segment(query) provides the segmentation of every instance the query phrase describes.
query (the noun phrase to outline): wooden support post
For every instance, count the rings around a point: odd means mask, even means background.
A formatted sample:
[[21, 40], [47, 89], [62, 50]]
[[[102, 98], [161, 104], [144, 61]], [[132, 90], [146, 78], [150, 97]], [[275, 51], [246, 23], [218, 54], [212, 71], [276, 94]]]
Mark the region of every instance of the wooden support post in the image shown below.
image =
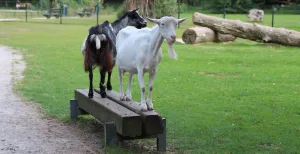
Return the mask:
[[63, 5], [62, 4], [64, 3], [60, 2], [60, 24], [62, 24], [62, 17], [63, 9]]
[[79, 114], [78, 111], [78, 101], [76, 100], [70, 100], [70, 118], [73, 119], [77, 119]]
[[114, 145], [118, 142], [117, 141], [118, 136], [117, 138], [116, 126], [114, 122], [108, 122], [104, 123], [104, 131], [105, 141], [105, 145]]
[[[100, 6], [99, 1], [96, 6], [96, 10], [97, 20], [97, 26], [99, 23], [99, 12]], [[91, 11], [91, 13], [92, 13], [92, 12]]]
[[26, 8], [26, 13], [25, 14], [26, 18], [26, 22], [27, 22], [28, 14], [28, 7], [27, 3], [25, 4]]
[[79, 107], [78, 105], [78, 101], [74, 99], [72, 100], [70, 100], [70, 118], [73, 119], [77, 119], [79, 115], [84, 115], [89, 113]]
[[166, 150], [166, 119], [164, 118], [162, 119], [163, 133], [159, 135], [158, 134], [157, 143], [157, 149], [158, 151], [162, 151], [165, 152]]

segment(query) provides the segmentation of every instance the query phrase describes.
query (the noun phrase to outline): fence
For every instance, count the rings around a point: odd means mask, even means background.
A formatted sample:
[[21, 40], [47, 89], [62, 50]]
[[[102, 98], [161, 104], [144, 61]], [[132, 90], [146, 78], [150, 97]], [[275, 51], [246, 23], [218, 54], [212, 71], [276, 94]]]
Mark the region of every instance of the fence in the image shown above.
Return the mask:
[[[33, 5], [29, 3], [20, 3], [19, 7], [16, 7], [19, 5], [15, 2], [10, 0], [0, 1], [0, 21], [12, 21], [40, 23], [68, 24], [78, 24], [93, 25], [98, 24], [99, 20], [99, 16], [101, 12], [101, 7], [99, 3], [92, 5], [76, 5], [69, 3], [60, 3], [54, 4], [52, 9], [47, 9], [48, 4], [39, 4]], [[107, 16], [103, 11], [102, 17]]]
[[199, 2], [187, 5], [188, 4], [183, 4], [177, 3], [178, 11], [178, 18], [179, 18], [181, 14], [188, 11], [191, 12], [197, 12], [209, 14], [221, 14], [222, 18], [226, 18], [227, 14], [241, 14], [248, 15], [249, 10], [252, 9], [259, 9], [264, 10], [265, 15], [266, 14], [271, 14], [271, 22], [270, 26], [274, 27], [275, 21], [276, 20], [275, 16], [278, 15], [282, 15], [286, 14], [293, 15], [297, 16], [299, 19], [300, 11], [300, 4], [296, 5], [295, 4], [289, 5], [264, 5], [244, 4], [243, 7], [238, 6], [218, 5], [214, 7], [219, 9], [211, 9], [211, 5], [200, 3], [200, 0]]
[[[115, 14], [118, 9], [119, 8], [107, 7], [104, 9], [102, 5], [96, 4], [81, 4], [76, 2], [72, 0], [64, 0], [63, 3], [54, 3], [53, 6], [54, 9], [48, 11], [49, 4], [44, 1], [39, 0], [37, 4], [33, 5], [27, 3], [25, 6], [24, 3], [19, 7], [17, 7], [16, 0], [0, 0], [0, 20], [10, 20], [26, 22], [43, 23], [66, 24], [86, 24], [93, 25], [99, 22], [99, 18], [105, 18], [105, 20], [113, 20], [117, 17], [110, 15]], [[223, 18], [227, 18], [227, 14], [228, 15], [236, 13], [242, 14], [246, 14], [248, 10], [242, 10], [242, 13], [238, 12], [234, 12], [238, 9], [231, 6], [221, 5], [217, 7], [219, 9], [212, 10], [207, 4], [197, 3], [188, 5], [179, 3], [176, 7], [177, 17], [183, 16], [181, 14], [188, 12], [194, 12], [209, 13], [220, 14]], [[271, 6], [258, 6], [250, 5], [245, 8], [254, 8], [263, 9], [266, 14], [272, 14], [272, 23], [268, 26], [272, 26], [276, 25], [276, 15], [287, 13], [290, 14], [300, 15], [300, 5], [284, 6], [273, 6], [274, 10]], [[46, 18], [48, 14], [50, 18]]]

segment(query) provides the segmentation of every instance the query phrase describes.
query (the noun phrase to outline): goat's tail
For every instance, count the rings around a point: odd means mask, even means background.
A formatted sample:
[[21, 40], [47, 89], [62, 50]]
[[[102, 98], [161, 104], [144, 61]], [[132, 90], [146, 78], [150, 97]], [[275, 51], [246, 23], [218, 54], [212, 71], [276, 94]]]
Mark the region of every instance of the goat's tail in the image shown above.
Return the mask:
[[92, 34], [90, 38], [90, 41], [93, 42], [93, 40], [96, 44], [96, 49], [100, 49], [101, 47], [101, 41], [106, 41], [106, 36], [103, 34], [98, 34], [100, 35], [94, 34]]

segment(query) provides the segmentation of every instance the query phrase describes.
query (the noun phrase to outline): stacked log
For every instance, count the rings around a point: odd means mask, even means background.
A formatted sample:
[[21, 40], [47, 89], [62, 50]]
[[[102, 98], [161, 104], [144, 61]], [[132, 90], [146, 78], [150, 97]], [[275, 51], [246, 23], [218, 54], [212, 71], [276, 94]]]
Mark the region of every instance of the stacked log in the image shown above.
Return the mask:
[[210, 42], [224, 42], [233, 41], [237, 38], [233, 36], [226, 34], [221, 34], [212, 30], [212, 29], [205, 27], [192, 27], [194, 28], [189, 28], [185, 30], [182, 36], [183, 41], [187, 44], [194, 44]]
[[256, 41], [262, 41], [266, 43], [275, 43], [279, 44], [292, 46], [296, 46], [300, 47], [300, 32], [286, 29], [282, 28], [275, 28], [254, 23], [255, 24], [247, 23], [237, 20], [232, 20], [224, 19], [206, 15], [199, 13], [195, 12], [193, 16], [193, 23], [197, 25], [207, 27], [222, 34], [230, 34], [234, 36], [251, 40]]

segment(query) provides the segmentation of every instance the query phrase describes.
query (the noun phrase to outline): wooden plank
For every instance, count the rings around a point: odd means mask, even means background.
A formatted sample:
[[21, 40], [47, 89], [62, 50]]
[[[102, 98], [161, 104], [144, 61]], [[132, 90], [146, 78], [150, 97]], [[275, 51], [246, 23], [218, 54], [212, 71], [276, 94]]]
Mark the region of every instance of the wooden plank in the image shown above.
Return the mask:
[[[119, 104], [136, 113], [142, 116], [143, 122], [143, 136], [150, 136], [154, 135], [161, 134], [163, 130], [162, 123], [162, 118], [155, 110], [147, 111], [142, 112], [139, 103], [135, 101], [120, 101], [120, 96], [118, 92], [111, 90], [112, 91], [107, 90], [106, 92], [107, 94], [107, 98], [118, 103]], [[98, 93], [100, 92], [99, 88], [94, 90], [97, 92]]]
[[76, 89], [75, 92], [75, 98], [78, 102], [78, 106], [89, 113], [97, 119], [104, 123], [107, 122], [114, 122], [116, 125], [116, 130], [120, 135], [125, 136], [131, 137], [140, 136], [142, 135], [142, 120], [141, 116], [120, 105], [117, 103], [110, 100], [106, 98], [101, 98], [100, 94], [94, 93], [94, 98], [88, 98], [88, 89]]

